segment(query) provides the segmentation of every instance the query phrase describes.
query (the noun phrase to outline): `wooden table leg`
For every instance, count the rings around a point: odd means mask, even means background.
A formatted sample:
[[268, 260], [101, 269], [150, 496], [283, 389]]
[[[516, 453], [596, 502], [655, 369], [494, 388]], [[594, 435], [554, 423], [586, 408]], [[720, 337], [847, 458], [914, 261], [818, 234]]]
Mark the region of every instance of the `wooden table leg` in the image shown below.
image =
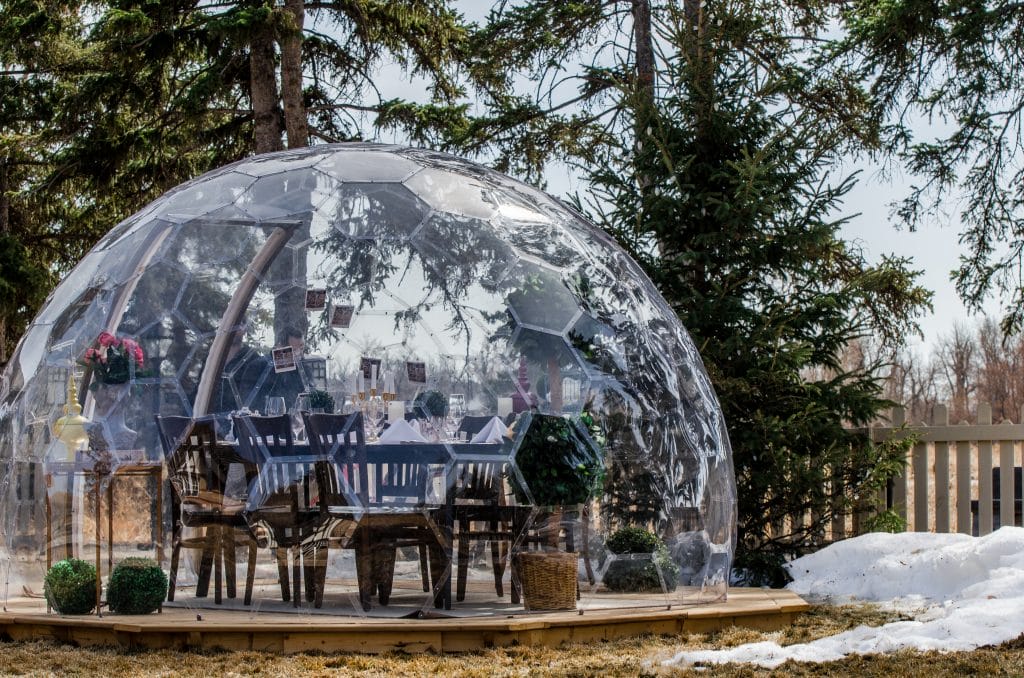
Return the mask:
[[[65, 554], [64, 558], [69, 559], [73, 557], [73, 534], [74, 472], [68, 472], [66, 478], [66, 485], [65, 498], [63, 510], [65, 518], [64, 527]], [[84, 491], [84, 479], [83, 481], [83, 493]]]
[[101, 577], [100, 573], [101, 563], [101, 503], [99, 474], [96, 474], [94, 492], [96, 505], [95, 506], [95, 540], [96, 538], [95, 551], [96, 581], [96, 598], [95, 603], [98, 616], [102, 617], [101, 606]]
[[163, 511], [163, 490], [162, 467], [156, 472], [156, 496], [157, 510], [156, 533], [156, 554], [158, 563], [162, 568], [163, 556], [164, 558], [163, 547], [163, 533], [162, 529]]
[[113, 492], [113, 475], [108, 479], [107, 492], [107, 509], [108, 545], [108, 575], [112, 573], [113, 567], [114, 533], [113, 532], [113, 513], [114, 509]]

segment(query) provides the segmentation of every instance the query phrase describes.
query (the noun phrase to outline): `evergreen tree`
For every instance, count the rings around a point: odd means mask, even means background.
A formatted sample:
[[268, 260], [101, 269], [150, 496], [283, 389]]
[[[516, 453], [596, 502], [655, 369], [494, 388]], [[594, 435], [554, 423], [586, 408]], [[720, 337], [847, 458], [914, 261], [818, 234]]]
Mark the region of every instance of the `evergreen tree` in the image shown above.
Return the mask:
[[[781, 6], [752, 0], [712, 0], [697, 7], [672, 3], [656, 6], [652, 18], [657, 58], [653, 99], [640, 71], [640, 59], [620, 50], [613, 66], [586, 68], [590, 78], [601, 70], [602, 99], [585, 101], [591, 120], [603, 109], [612, 120], [583, 132], [592, 143], [583, 155], [591, 188], [580, 201], [643, 265], [679, 315], [701, 351], [723, 407], [733, 446], [739, 497], [739, 563], [768, 578], [779, 577], [781, 560], [821, 543], [825, 525], [835, 516], [846, 515], [899, 468], [889, 453], [850, 433], [848, 426], [866, 424], [884, 406], [873, 364], [845, 370], [838, 357], [849, 342], [873, 333], [897, 345], [928, 301], [905, 260], [885, 258], [874, 266], [839, 236], [841, 203], [856, 177], [832, 176], [844, 150], [871, 143], [874, 133], [859, 92], [836, 71], [813, 70], [803, 50], [825, 28], [812, 7]], [[609, 7], [632, 10], [631, 3], [571, 4], [589, 8], [594, 32], [613, 15], [598, 15]], [[545, 57], [562, 47], [561, 28], [552, 26], [535, 50]], [[565, 129], [571, 117], [553, 121], [548, 129]], [[516, 135], [519, 144], [532, 144], [529, 130]], [[544, 2], [517, 9], [527, 17]], [[579, 25], [568, 33], [579, 38]]]
[[[63, 1], [18, 0], [0, 6], [0, 82], [4, 104], [0, 141], [4, 205], [17, 207], [3, 223], [23, 225], [13, 235], [28, 251], [25, 259], [46, 276], [67, 270], [110, 226], [172, 187], [203, 172], [253, 153], [281, 149], [285, 130], [289, 147], [308, 145], [310, 138], [328, 141], [357, 139], [376, 125], [403, 131], [413, 138], [427, 138], [438, 121], [465, 115], [460, 101], [466, 29], [443, 0], [323, 2], [307, 5], [298, 0], [279, 5], [253, 0], [223, 3], [114, 1], [100, 4]], [[373, 87], [374, 70], [387, 59], [426, 80], [431, 101], [426, 104], [384, 100]], [[0, 308], [8, 325], [6, 348], [10, 348], [40, 299], [36, 297]]]
[[844, 58], [856, 77], [869, 85], [876, 116], [888, 125], [885, 151], [908, 168], [915, 181], [908, 196], [897, 205], [896, 214], [911, 230], [958, 210], [961, 244], [968, 250], [954, 276], [958, 292], [970, 309], [979, 310], [988, 296], [997, 291], [1005, 297], [1003, 331], [1019, 332], [1024, 324], [1024, 151], [1022, 129], [1024, 122], [1024, 40], [1024, 4], [1007, 0], [984, 0], [977, 2], [898, 0], [860, 0], [849, 5], [842, 17], [849, 33], [828, 55], [829, 59]]

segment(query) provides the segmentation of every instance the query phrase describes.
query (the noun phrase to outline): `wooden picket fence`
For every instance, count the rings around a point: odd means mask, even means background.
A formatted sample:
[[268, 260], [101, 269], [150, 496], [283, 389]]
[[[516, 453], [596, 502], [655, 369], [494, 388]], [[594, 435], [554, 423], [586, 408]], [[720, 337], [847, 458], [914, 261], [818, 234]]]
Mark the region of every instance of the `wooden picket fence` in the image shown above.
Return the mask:
[[[873, 426], [868, 431], [875, 442], [914, 435], [917, 441], [909, 451], [904, 475], [894, 479], [878, 501], [880, 505], [898, 512], [906, 521], [908, 530], [985, 535], [1003, 525], [1021, 525], [1021, 471], [1024, 448], [1024, 424], [1009, 421], [993, 424], [991, 405], [979, 403], [976, 424], [949, 424], [947, 407], [940, 405], [936, 406], [932, 423], [904, 425], [905, 414], [903, 408], [893, 408], [888, 426]], [[855, 535], [860, 531], [849, 524], [833, 526], [832, 539]]]

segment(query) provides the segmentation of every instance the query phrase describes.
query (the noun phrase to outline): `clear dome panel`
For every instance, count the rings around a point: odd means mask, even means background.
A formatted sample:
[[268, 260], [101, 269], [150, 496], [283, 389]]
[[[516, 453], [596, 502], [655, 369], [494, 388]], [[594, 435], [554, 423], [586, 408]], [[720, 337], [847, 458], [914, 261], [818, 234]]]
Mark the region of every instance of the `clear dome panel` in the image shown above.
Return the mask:
[[[245, 160], [183, 185], [116, 227], [50, 297], [5, 370], [0, 416], [2, 565], [20, 585], [6, 592], [8, 603], [32, 605], [48, 564], [69, 554], [99, 563], [101, 580], [119, 560], [147, 549], [174, 578], [172, 607], [230, 609], [248, 617], [271, 612], [387, 617], [449, 615], [469, 617], [563, 609], [600, 610], [709, 602], [725, 597], [735, 535], [735, 493], [730, 446], [714, 391], [690, 337], [634, 262], [576, 213], [532, 188], [450, 155], [354, 143], [304, 149]], [[252, 431], [274, 422], [256, 441]]]

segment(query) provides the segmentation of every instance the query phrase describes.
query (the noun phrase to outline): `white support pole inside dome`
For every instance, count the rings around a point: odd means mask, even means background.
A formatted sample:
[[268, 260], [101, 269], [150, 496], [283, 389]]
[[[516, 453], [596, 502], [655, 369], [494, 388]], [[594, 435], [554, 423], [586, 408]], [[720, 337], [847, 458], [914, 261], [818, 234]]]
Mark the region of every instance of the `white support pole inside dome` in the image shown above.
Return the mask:
[[272, 223], [264, 222], [263, 225], [276, 227], [240, 279], [239, 284], [222, 316], [205, 364], [202, 371], [193, 408], [193, 416], [198, 417], [207, 414], [212, 389], [222, 372], [230, 345], [231, 334], [235, 331], [264, 275], [271, 264], [284, 247], [301, 221], [278, 221]]

